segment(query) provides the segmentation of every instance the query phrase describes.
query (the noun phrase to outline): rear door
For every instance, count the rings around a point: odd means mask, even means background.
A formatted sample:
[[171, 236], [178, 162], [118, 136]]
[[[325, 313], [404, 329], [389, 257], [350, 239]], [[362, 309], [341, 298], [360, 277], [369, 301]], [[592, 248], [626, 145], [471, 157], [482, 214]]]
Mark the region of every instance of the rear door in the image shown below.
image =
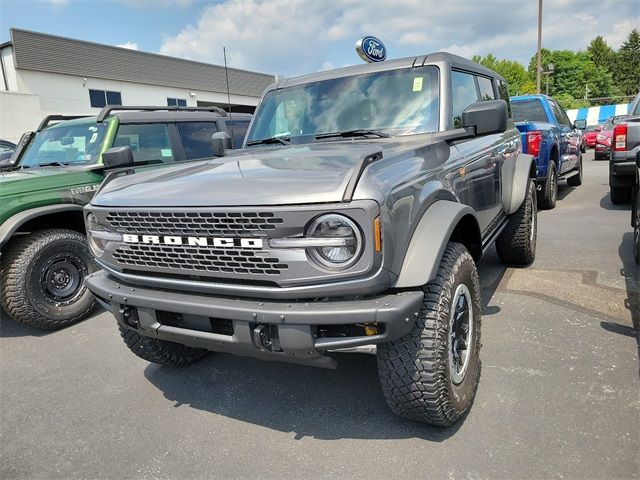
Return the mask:
[[573, 169], [577, 166], [579, 155], [579, 132], [573, 126], [566, 113], [554, 100], [548, 100], [560, 129], [561, 136], [560, 141], [560, 166], [559, 173], [564, 173]]

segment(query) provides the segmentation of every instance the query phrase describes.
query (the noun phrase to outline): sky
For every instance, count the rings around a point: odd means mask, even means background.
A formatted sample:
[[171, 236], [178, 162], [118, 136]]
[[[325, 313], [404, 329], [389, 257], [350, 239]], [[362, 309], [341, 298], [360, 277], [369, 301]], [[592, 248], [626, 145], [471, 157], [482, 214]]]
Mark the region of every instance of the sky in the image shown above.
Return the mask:
[[[226, 45], [228, 66], [284, 76], [291, 76], [360, 63], [354, 45], [357, 39], [365, 35], [377, 36], [386, 45], [389, 59], [441, 51], [447, 51], [467, 57], [492, 53], [497, 57], [517, 60], [527, 65], [537, 46], [537, 0], [38, 0], [0, 0], [0, 43], [10, 39], [9, 29], [13, 27], [218, 64], [223, 62], [222, 47]], [[550, 49], [584, 49], [596, 35], [602, 35], [611, 46], [618, 48], [632, 29], [640, 27], [640, 0], [543, 0], [543, 47]]]

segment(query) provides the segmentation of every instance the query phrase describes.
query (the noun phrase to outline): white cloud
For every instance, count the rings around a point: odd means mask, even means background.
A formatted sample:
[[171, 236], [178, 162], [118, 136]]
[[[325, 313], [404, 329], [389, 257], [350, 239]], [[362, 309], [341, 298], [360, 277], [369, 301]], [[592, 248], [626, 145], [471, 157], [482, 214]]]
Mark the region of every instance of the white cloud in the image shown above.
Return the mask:
[[69, 0], [45, 0], [45, 1], [54, 7], [63, 7], [69, 4]]
[[118, 2], [130, 7], [135, 8], [143, 9], [148, 8], [165, 8], [175, 6], [182, 9], [190, 7], [193, 3], [193, 0], [117, 0]]
[[135, 42], [128, 41], [125, 43], [116, 45], [117, 47], [129, 49], [134, 50], [138, 50], [138, 44]]
[[[222, 60], [222, 46], [226, 45], [229, 66], [287, 75], [305, 73], [356, 60], [353, 44], [361, 35], [372, 34], [382, 39], [388, 47], [390, 58], [447, 50], [467, 57], [492, 53], [498, 57], [518, 60], [526, 65], [536, 49], [537, 33], [537, 1], [492, 0], [476, 1], [454, 0], [444, 2], [440, 0], [353, 0], [331, 1], [305, 0], [226, 0], [202, 8], [195, 23], [185, 26], [177, 35], [165, 37], [160, 53], [220, 64]], [[632, 28], [640, 23], [634, 3], [617, 0], [582, 0], [578, 10], [576, 1], [560, 0], [544, 2], [543, 29], [543, 47], [551, 49], [584, 49], [596, 35], [602, 34], [616, 49]], [[143, 3], [149, 0], [122, 0]]]
[[620, 21], [614, 24], [613, 27], [609, 33], [603, 36], [609, 45], [616, 49], [620, 47], [627, 37], [629, 32], [634, 28], [638, 29], [640, 25], [640, 16], [636, 16], [625, 20]]

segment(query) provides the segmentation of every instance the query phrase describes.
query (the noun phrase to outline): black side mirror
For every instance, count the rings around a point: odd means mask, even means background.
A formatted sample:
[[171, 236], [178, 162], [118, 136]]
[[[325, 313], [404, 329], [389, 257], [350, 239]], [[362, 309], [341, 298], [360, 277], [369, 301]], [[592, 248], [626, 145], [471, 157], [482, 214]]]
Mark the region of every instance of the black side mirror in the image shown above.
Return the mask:
[[638, 150], [636, 154], [636, 165], [640, 170], [640, 150]]
[[224, 156], [224, 149], [232, 149], [232, 140], [230, 135], [226, 132], [217, 132], [212, 135], [213, 154], [218, 157]]
[[575, 120], [573, 127], [576, 129], [582, 130], [586, 129], [586, 120], [582, 119], [580, 120]]
[[131, 148], [128, 146], [123, 146], [121, 147], [113, 147], [108, 149], [103, 152], [102, 156], [102, 160], [104, 167], [108, 168], [112, 168], [122, 166], [127, 166], [133, 164], [134, 160]]
[[503, 100], [488, 100], [474, 103], [468, 106], [462, 113], [462, 128], [469, 128], [473, 127], [477, 136], [481, 135], [505, 132], [507, 127], [507, 103]]

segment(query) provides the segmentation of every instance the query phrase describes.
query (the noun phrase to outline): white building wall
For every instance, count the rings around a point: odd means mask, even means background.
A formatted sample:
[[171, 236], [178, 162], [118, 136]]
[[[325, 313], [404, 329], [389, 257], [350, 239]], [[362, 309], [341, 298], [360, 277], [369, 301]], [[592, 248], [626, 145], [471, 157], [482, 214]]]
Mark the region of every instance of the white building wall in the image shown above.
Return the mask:
[[[25, 70], [19, 69], [17, 73], [18, 90], [27, 93], [33, 93], [39, 96], [43, 115], [54, 114], [96, 114], [101, 110], [90, 106], [89, 89], [116, 91], [121, 93], [122, 105], [159, 106], [167, 106], [167, 98], [179, 98], [187, 100], [187, 106], [197, 106], [197, 101], [227, 103], [227, 95], [223, 93], [208, 92], [126, 82], [73, 76]], [[255, 97], [231, 95], [231, 104], [238, 104], [256, 106], [259, 100]]]
[[6, 92], [0, 91], [0, 139], [8, 140], [16, 143], [24, 132], [35, 130], [43, 118], [41, 111], [39, 97], [35, 95], [13, 92]]
[[[215, 102], [227, 105], [227, 93], [216, 93], [126, 82], [74, 76], [17, 69], [13, 68], [13, 56], [9, 55], [10, 64], [4, 62], [6, 73], [12, 73], [8, 76], [9, 92], [0, 91], [0, 138], [16, 142], [24, 132], [34, 130], [45, 116], [53, 114], [78, 115], [96, 115], [101, 109], [90, 107], [89, 89], [120, 91], [123, 105], [142, 106], [167, 106], [167, 98], [185, 99], [188, 106], [197, 106], [197, 101]], [[231, 104], [257, 106], [259, 99], [255, 97], [231, 95]]]

